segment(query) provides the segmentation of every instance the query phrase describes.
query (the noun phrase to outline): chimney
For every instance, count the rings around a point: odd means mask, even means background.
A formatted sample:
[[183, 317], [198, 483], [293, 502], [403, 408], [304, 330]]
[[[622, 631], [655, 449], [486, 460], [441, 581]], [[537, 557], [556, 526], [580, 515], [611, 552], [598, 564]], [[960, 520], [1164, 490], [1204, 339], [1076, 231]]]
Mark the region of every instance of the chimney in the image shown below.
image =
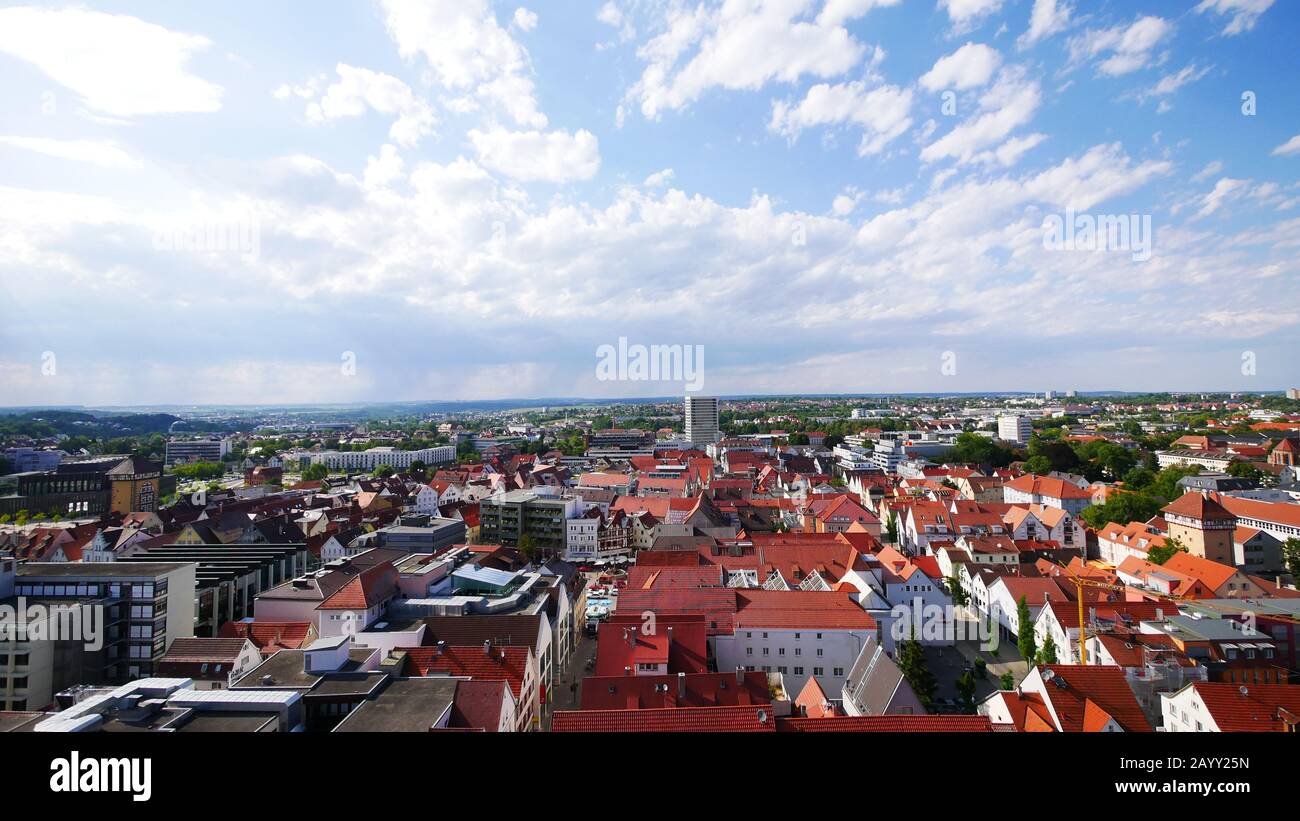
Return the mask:
[[745, 680], [745, 669], [741, 666], [736, 666], [736, 681], [737, 685], [743, 685]]
[[677, 676], [677, 697], [679, 701], [684, 700], [686, 695], [686, 673], [679, 672]]
[[485, 640], [483, 644], [484, 654], [490, 656], [491, 654], [491, 645], [490, 640]]
[[632, 676], [632, 666], [624, 666], [624, 676]]
[[439, 640], [436, 645], [437, 655], [440, 656], [445, 652], [446, 642], [443, 640]]

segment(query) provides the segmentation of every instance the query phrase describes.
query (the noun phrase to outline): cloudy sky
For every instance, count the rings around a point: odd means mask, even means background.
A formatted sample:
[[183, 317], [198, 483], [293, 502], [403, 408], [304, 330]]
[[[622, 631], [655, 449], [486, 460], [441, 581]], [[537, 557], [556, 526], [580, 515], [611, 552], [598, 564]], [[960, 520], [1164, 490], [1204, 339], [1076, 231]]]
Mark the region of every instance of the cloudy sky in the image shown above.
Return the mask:
[[[599, 380], [596, 350], [610, 343], [703, 345], [707, 394], [1080, 389], [1278, 389], [1300, 384], [1300, 85], [1300, 7], [1285, 0], [597, 0], [358, 0], [328, 4], [131, 2], [0, 7], [0, 405], [300, 402], [674, 394], [681, 384]], [[1149, 217], [1154, 237], [1148, 260], [1128, 248], [1062, 249], [1044, 241], [1044, 224], [1067, 215]]]

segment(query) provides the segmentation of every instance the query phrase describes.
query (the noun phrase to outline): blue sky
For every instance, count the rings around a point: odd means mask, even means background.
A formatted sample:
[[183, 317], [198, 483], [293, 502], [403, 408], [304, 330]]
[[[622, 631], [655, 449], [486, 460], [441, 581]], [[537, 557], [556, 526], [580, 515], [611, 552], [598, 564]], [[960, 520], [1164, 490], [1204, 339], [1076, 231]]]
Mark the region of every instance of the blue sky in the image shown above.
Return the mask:
[[[140, 2], [0, 7], [0, 312], [0, 404], [234, 403], [664, 395], [681, 384], [599, 381], [597, 348], [618, 343], [703, 345], [706, 393], [742, 393], [1117, 389], [1279, 389], [1299, 384], [1300, 103], [1297, 5], [1269, 0], [1136, 0], [798, 0], [531, 2], [380, 0], [331, 4], [224, 3], [220, 13], [189, 4]], [[1122, 250], [1054, 250], [1043, 243], [1044, 219], [1067, 213], [1149, 216], [1155, 237], [1148, 260]]]

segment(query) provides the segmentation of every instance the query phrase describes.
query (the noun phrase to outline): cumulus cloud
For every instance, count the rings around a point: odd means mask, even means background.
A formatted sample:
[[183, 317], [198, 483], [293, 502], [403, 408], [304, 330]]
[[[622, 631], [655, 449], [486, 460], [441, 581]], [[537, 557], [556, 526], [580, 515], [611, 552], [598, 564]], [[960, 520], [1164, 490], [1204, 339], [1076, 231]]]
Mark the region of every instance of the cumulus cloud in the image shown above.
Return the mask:
[[910, 112], [913, 98], [912, 90], [890, 85], [870, 87], [863, 81], [835, 84], [819, 84], [812, 86], [802, 100], [794, 104], [784, 101], [774, 101], [768, 128], [793, 140], [805, 129], [812, 127], [845, 124], [860, 126], [864, 132], [859, 147], [859, 154], [866, 155], [878, 153], [911, 126]]
[[0, 50], [34, 65], [53, 80], [77, 94], [92, 111], [117, 117], [194, 112], [215, 112], [221, 108], [223, 88], [191, 73], [187, 65], [194, 54], [205, 50], [212, 44], [203, 36], [173, 31], [134, 17], [73, 8], [59, 10], [24, 7], [0, 8]]
[[638, 101], [643, 115], [653, 120], [665, 111], [685, 108], [711, 89], [757, 90], [772, 82], [793, 83], [805, 77], [830, 78], [846, 73], [868, 53], [865, 45], [854, 38], [842, 24], [850, 18], [863, 15], [872, 3], [839, 3], [829, 17], [808, 20], [803, 17], [813, 6], [811, 0], [788, 0], [784, 2], [736, 2], [715, 7], [670, 5], [665, 11], [658, 34], [637, 50], [646, 67], [628, 96]]
[[1002, 71], [994, 85], [979, 97], [976, 113], [921, 150], [921, 159], [926, 162], [934, 162], [949, 158], [965, 163], [970, 161], [982, 150], [1002, 141], [1015, 129], [1031, 121], [1041, 102], [1041, 90], [1037, 81], [1028, 78], [1027, 74], [1021, 67], [1009, 67]]
[[1035, 0], [1030, 17], [1029, 28], [1017, 41], [1018, 47], [1022, 49], [1028, 48], [1062, 31], [1068, 26], [1072, 8], [1060, 0]]
[[498, 22], [488, 0], [382, 0], [386, 26], [401, 55], [408, 59], [422, 58], [438, 84], [453, 93], [470, 95], [474, 100], [500, 108], [520, 126], [544, 129], [548, 120], [538, 107], [530, 59], [527, 51]]
[[1001, 54], [996, 50], [986, 45], [968, 42], [952, 54], [940, 58], [928, 72], [919, 79], [920, 86], [932, 91], [947, 89], [963, 90], [984, 85], [989, 81], [1001, 63]]
[[580, 130], [575, 133], [560, 130], [549, 132], [513, 132], [498, 128], [486, 131], [474, 130], [469, 133], [469, 137], [484, 167], [520, 181], [561, 183], [592, 178], [599, 170], [601, 161], [597, 139], [590, 131]]
[[319, 98], [309, 102], [306, 108], [307, 118], [315, 122], [327, 122], [338, 119], [362, 116], [368, 109], [397, 117], [390, 129], [390, 137], [403, 146], [410, 147], [416, 145], [423, 137], [433, 134], [437, 119], [431, 106], [416, 94], [402, 81], [390, 75], [341, 63], [335, 68], [339, 79], [327, 87]]

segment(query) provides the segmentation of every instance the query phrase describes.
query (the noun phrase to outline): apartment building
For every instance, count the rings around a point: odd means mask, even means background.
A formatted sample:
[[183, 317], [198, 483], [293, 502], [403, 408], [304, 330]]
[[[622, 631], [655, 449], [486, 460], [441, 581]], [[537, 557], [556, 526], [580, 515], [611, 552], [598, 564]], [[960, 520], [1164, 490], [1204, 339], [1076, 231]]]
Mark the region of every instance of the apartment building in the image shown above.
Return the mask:
[[195, 462], [220, 462], [231, 450], [231, 441], [227, 438], [210, 437], [195, 439], [176, 439], [167, 441], [165, 455], [165, 464], [169, 466]]
[[692, 444], [703, 446], [717, 442], [719, 436], [719, 403], [717, 398], [688, 396], [684, 399], [685, 436]]
[[[77, 684], [119, 683], [154, 675], [155, 666], [173, 640], [194, 636], [195, 565], [190, 563], [155, 562], [111, 563], [28, 563], [4, 569], [13, 560], [6, 560], [0, 570], [10, 581], [0, 583], [0, 590], [13, 589], [5, 611], [7, 623], [0, 626], [0, 702], [12, 708], [42, 709], [60, 689]], [[25, 611], [36, 605], [45, 613], [55, 614], [39, 633], [36, 624], [16, 614], [21, 604]]]

